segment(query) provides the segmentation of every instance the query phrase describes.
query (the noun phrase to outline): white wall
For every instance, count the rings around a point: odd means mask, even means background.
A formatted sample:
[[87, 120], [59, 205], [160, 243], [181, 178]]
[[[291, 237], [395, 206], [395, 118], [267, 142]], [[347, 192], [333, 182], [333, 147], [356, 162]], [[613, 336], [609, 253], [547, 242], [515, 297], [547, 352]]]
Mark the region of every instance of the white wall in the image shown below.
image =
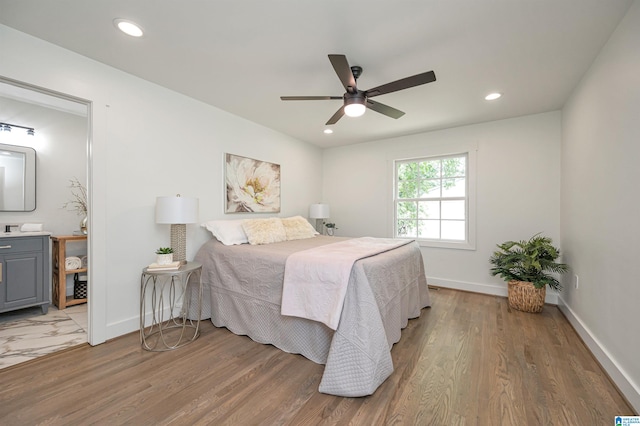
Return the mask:
[[[328, 149], [324, 153], [324, 166], [323, 201], [331, 205], [332, 221], [337, 223], [339, 235], [391, 237], [392, 216], [392, 164], [389, 159], [395, 154], [430, 146], [466, 143], [477, 143], [477, 250], [463, 250], [428, 248], [422, 248], [429, 282], [436, 285], [502, 295], [506, 295], [506, 284], [496, 277], [490, 277], [488, 260], [497, 244], [507, 240], [526, 239], [541, 231], [559, 244], [560, 190], [560, 154], [561, 120], [560, 111], [461, 127], [368, 143]], [[549, 294], [549, 301], [555, 301], [555, 294]]]
[[72, 200], [70, 189], [70, 179], [77, 178], [82, 182], [86, 182], [87, 156], [87, 118], [40, 106], [7, 98], [0, 97], [0, 121], [27, 126], [35, 128], [35, 136], [29, 136], [17, 131], [0, 133], [0, 143], [30, 147], [36, 149], [36, 209], [31, 212], [0, 212], [0, 230], [4, 231], [4, 224], [43, 223], [45, 229], [56, 235], [68, 235], [79, 228], [80, 217], [74, 212], [63, 209], [64, 203]]
[[[223, 214], [223, 153], [228, 152], [281, 164], [282, 178], [282, 216], [307, 213], [309, 205], [321, 197], [321, 153], [319, 149], [225, 112], [4, 26], [0, 26], [0, 75], [91, 101], [91, 165], [89, 183], [93, 195], [90, 200], [90, 312], [91, 342], [96, 343], [137, 329], [139, 325], [139, 283], [141, 269], [152, 261], [155, 248], [169, 243], [169, 226], [154, 224], [155, 197], [177, 193], [200, 198], [200, 219], [239, 217]], [[210, 237], [205, 230], [195, 225], [189, 225], [187, 233], [187, 257], [192, 258], [200, 245]]]
[[638, 316], [640, 297], [640, 250], [637, 245], [640, 234], [638, 187], [640, 180], [640, 72], [640, 2], [636, 1], [609, 40], [563, 110], [562, 177], [562, 240], [565, 256], [579, 277], [579, 288], [575, 289], [569, 276], [566, 280], [565, 290], [561, 296], [560, 305], [591, 349], [636, 409], [640, 411], [640, 324]]

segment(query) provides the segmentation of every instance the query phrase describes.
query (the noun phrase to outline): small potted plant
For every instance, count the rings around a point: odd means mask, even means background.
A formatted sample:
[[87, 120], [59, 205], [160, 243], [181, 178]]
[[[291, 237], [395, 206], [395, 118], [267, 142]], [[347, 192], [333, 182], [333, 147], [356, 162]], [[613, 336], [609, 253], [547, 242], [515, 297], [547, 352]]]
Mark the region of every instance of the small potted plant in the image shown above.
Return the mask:
[[162, 265], [167, 265], [172, 263], [173, 261], [173, 249], [169, 247], [161, 247], [156, 250], [156, 256], [157, 254], [156, 262], [157, 264]]
[[543, 307], [546, 294], [546, 285], [556, 290], [562, 289], [560, 282], [553, 274], [560, 274], [566, 272], [569, 268], [567, 264], [556, 262], [560, 255], [559, 250], [553, 246], [550, 238], [536, 234], [528, 240], [510, 241], [497, 245], [500, 250], [494, 252], [489, 261], [493, 266], [490, 271], [493, 276], [499, 275], [508, 282], [508, 301], [511, 308], [522, 311], [536, 313], [541, 312]]
[[337, 230], [336, 224], [334, 223], [323, 222], [323, 226], [324, 225], [326, 229], [327, 235], [332, 236], [334, 235], [335, 230]]

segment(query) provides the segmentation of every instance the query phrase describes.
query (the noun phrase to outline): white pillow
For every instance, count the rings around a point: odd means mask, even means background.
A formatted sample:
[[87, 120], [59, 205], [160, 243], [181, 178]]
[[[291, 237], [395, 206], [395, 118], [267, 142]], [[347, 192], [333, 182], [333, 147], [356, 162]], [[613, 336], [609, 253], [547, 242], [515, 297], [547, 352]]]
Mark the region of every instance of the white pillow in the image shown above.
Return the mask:
[[311, 238], [318, 234], [318, 233], [310, 223], [306, 219], [301, 216], [293, 216], [295, 217], [283, 218], [282, 217], [281, 221], [285, 229], [287, 240], [294, 240]]
[[244, 244], [249, 242], [248, 238], [244, 231], [242, 224], [245, 220], [213, 220], [203, 223], [201, 226], [205, 227], [209, 231], [222, 243], [226, 245], [237, 245]]
[[245, 220], [242, 225], [249, 242], [252, 245], [268, 244], [277, 242], [286, 241], [287, 238], [284, 226], [279, 218], [269, 218], [265, 219], [261, 219]]

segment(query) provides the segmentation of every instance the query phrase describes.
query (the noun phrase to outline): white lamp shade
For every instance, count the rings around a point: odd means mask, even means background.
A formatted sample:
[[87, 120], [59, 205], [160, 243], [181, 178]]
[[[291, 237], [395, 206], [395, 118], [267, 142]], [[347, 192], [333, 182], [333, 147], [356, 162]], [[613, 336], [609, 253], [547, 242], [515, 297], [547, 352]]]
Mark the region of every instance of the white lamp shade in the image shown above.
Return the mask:
[[197, 198], [176, 196], [169, 196], [165, 197], [157, 197], [156, 202], [156, 223], [163, 224], [181, 224], [196, 223], [198, 220], [198, 213], [199, 203]]
[[330, 217], [330, 206], [327, 204], [311, 204], [309, 211], [309, 218], [316, 219], [324, 219]]

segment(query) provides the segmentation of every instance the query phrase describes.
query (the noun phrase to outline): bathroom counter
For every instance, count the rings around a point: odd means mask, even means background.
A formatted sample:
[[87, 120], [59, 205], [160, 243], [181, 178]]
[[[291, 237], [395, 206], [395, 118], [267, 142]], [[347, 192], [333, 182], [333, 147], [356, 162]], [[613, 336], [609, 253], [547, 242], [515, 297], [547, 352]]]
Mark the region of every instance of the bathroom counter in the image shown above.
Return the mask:
[[16, 231], [12, 232], [0, 232], [0, 238], [22, 237], [39, 236], [50, 236], [53, 234], [50, 232], [45, 231], [25, 232]]

